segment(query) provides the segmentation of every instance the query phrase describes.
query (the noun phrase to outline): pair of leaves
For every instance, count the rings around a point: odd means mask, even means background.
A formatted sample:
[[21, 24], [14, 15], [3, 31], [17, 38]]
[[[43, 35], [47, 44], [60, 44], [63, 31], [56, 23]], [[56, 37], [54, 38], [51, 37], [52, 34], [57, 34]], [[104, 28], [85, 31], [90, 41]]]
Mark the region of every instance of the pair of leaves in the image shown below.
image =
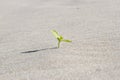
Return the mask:
[[62, 37], [64, 36], [59, 35], [57, 31], [55, 30], [50, 31], [52, 32], [52, 33], [55, 37], [56, 39], [57, 37], [58, 43], [58, 49], [60, 47], [60, 43], [63, 42], [73, 42], [71, 40], [67, 40]]

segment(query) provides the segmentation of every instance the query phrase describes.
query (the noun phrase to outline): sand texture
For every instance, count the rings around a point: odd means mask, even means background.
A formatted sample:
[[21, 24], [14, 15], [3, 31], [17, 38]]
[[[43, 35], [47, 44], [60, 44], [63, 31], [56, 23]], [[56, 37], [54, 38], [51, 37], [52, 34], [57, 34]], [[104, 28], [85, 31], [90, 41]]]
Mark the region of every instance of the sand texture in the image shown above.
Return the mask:
[[[120, 80], [120, 0], [0, 0], [0, 80]], [[49, 31], [53, 29], [57, 30], [60, 34], [64, 36], [64, 38], [72, 40], [72, 43], [62, 43], [59, 49], [56, 49], [57, 41], [51, 33], [52, 32]]]

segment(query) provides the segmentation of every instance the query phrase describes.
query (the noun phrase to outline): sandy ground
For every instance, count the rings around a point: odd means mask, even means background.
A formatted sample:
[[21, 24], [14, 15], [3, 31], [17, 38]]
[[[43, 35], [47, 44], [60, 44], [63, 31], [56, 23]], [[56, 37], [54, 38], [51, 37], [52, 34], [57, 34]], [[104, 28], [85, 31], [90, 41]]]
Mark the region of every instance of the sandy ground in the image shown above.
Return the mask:
[[[0, 80], [120, 80], [120, 0], [0, 0]], [[64, 37], [73, 41], [72, 43], [62, 43], [59, 49], [54, 48], [57, 46], [57, 41], [49, 31], [53, 29], [59, 31]]]

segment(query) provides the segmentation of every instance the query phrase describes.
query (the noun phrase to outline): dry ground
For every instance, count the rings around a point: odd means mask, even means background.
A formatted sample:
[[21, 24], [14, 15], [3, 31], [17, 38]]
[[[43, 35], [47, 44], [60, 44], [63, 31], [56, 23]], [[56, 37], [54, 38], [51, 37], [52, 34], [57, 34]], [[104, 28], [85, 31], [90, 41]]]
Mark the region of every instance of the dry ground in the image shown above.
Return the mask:
[[[120, 80], [120, 0], [50, 0], [0, 0], [0, 80]], [[56, 39], [52, 35], [50, 31], [53, 29], [59, 31], [64, 37], [73, 41], [72, 43], [62, 43], [61, 48], [56, 50], [57, 43]]]

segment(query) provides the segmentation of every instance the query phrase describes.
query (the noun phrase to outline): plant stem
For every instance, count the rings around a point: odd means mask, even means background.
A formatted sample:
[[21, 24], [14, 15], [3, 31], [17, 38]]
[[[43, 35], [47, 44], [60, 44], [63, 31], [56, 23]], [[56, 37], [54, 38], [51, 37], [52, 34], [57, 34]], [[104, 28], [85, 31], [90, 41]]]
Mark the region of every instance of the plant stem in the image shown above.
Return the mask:
[[58, 41], [58, 49], [60, 46], [60, 41]]

